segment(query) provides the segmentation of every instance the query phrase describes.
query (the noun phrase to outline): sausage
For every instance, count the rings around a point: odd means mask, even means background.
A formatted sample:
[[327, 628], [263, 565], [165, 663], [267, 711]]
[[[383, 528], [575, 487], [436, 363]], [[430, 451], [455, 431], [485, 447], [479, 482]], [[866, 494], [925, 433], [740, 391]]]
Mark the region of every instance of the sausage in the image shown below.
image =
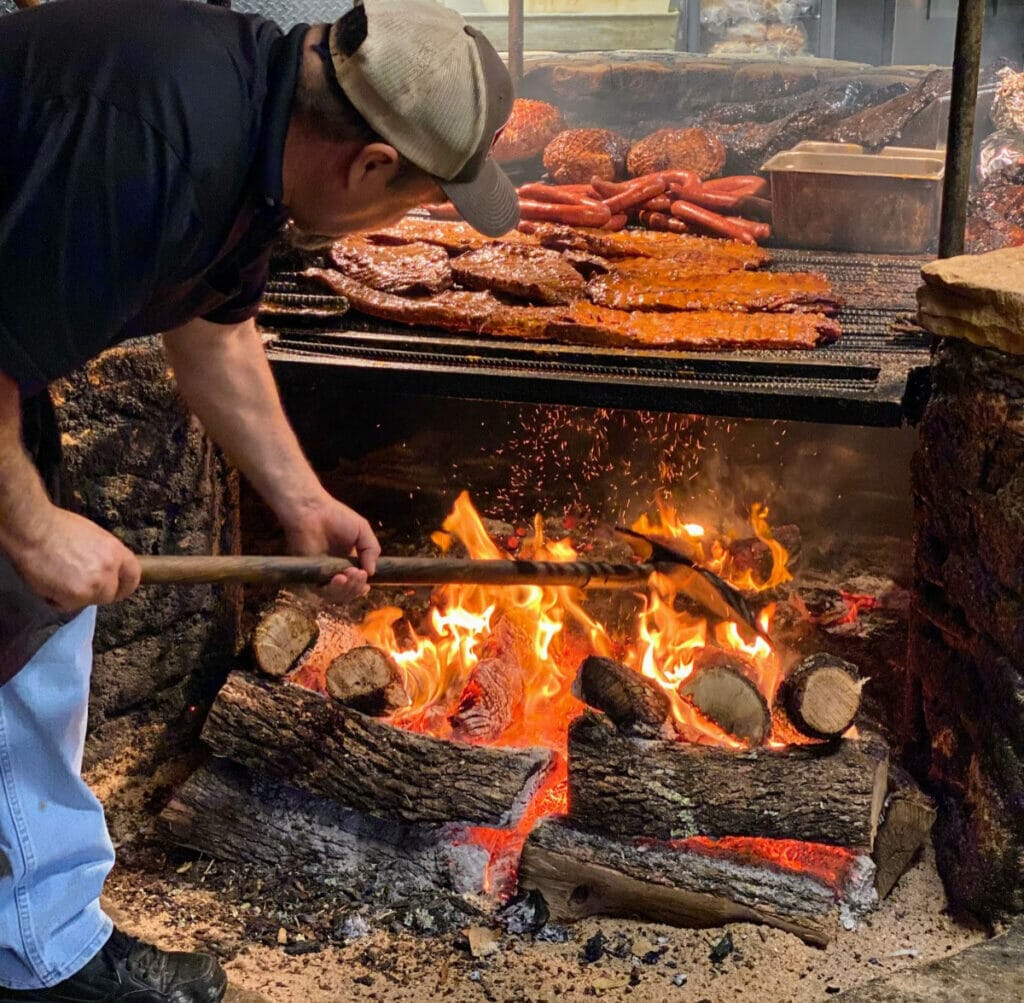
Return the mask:
[[639, 218], [641, 224], [654, 231], [669, 232], [682, 234], [689, 233], [690, 229], [685, 222], [672, 216], [657, 212], [647, 211], [640, 211]]
[[521, 186], [518, 190], [519, 199], [528, 199], [552, 204], [579, 205], [599, 200], [593, 197], [588, 198], [583, 192], [590, 189], [590, 185], [574, 186], [567, 186], [549, 185], [538, 183], [532, 183]]
[[608, 222], [601, 229], [609, 231], [617, 231], [622, 229], [626, 226], [629, 216], [625, 213], [621, 213], [612, 216]]
[[766, 179], [756, 176], [732, 176], [706, 181], [702, 184], [705, 190], [712, 192], [747, 195], [766, 199], [770, 193], [770, 186]]
[[767, 241], [771, 236], [771, 228], [769, 224], [764, 222], [752, 220], [741, 216], [732, 217], [732, 221], [746, 228], [757, 241]]
[[598, 195], [602, 199], [608, 199], [616, 196], [631, 189], [638, 179], [626, 182], [614, 182], [605, 180], [596, 175], [591, 179], [590, 186]]
[[641, 204], [640, 209], [653, 212], [666, 213], [670, 211], [672, 200], [668, 195], [659, 195]]
[[737, 214], [740, 196], [728, 193], [716, 192], [699, 189], [688, 193], [684, 199], [696, 205], [722, 213], [733, 215]]
[[607, 206], [600, 202], [577, 205], [560, 205], [520, 199], [520, 214], [522, 219], [535, 221], [559, 223], [564, 225], [600, 228], [609, 222], [612, 215]]
[[772, 219], [772, 204], [770, 200], [755, 196], [741, 196], [737, 208], [739, 213], [744, 216], [770, 223]]
[[748, 228], [719, 214], [684, 200], [678, 200], [671, 206], [671, 212], [675, 217], [715, 235], [732, 239], [748, 244], [756, 244], [756, 240]]
[[654, 197], [661, 195], [666, 191], [667, 183], [663, 178], [655, 178], [649, 181], [638, 182], [626, 190], [616, 195], [604, 199], [604, 203], [612, 214], [618, 213], [630, 210]]
[[690, 200], [701, 193], [703, 189], [699, 180], [695, 178], [686, 184], [682, 184], [677, 182], [670, 183], [668, 191], [673, 201], [681, 199], [686, 200]]

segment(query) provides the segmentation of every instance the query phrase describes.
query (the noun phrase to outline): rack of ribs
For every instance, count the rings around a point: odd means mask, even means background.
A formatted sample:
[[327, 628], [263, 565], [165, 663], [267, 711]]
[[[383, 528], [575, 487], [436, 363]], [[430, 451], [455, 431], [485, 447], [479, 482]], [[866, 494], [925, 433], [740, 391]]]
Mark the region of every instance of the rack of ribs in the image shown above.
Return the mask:
[[515, 245], [495, 244], [488, 247], [466, 253], [453, 259], [450, 266], [455, 279], [459, 285], [472, 290], [485, 290], [533, 303], [549, 305], [564, 305], [586, 296], [586, 286], [579, 272], [557, 252], [543, 248]]
[[343, 274], [381, 291], [402, 294], [437, 293], [452, 287], [453, 279], [447, 252], [441, 247], [423, 242], [391, 246], [378, 246], [359, 236], [349, 236], [332, 244], [329, 255], [333, 267]]

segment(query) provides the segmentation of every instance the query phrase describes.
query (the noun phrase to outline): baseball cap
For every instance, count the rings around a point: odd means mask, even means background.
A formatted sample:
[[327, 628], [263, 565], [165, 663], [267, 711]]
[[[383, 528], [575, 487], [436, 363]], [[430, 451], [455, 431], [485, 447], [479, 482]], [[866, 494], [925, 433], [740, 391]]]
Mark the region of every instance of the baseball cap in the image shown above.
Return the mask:
[[[520, 218], [515, 187], [490, 155], [495, 141], [511, 115], [514, 95], [510, 73], [490, 43], [458, 14], [435, 0], [364, 0], [357, 8], [331, 25], [328, 39], [331, 63], [338, 84], [369, 126], [408, 160], [436, 179], [465, 220], [486, 236], [500, 236], [514, 227]], [[358, 18], [360, 5], [365, 15], [365, 38], [350, 31], [352, 15]]]

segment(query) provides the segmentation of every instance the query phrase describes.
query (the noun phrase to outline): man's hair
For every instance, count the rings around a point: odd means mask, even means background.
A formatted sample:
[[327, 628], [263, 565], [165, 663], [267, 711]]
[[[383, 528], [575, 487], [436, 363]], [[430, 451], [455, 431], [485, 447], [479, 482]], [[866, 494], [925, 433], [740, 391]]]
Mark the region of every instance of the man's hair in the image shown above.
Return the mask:
[[[364, 146], [374, 143], [388, 143], [366, 121], [335, 80], [328, 75], [326, 68], [303, 63], [296, 85], [293, 113], [307, 126], [324, 139], [338, 143], [357, 143]], [[398, 171], [390, 187], [397, 188], [430, 180], [428, 174], [399, 153]], [[329, 26], [323, 25], [325, 32], [330, 31]]]

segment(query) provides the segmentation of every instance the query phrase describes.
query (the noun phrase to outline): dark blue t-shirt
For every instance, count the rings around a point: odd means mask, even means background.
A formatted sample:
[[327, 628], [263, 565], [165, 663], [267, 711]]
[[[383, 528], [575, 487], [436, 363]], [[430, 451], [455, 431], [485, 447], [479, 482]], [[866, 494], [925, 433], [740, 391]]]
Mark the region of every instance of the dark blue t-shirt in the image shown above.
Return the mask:
[[301, 24], [286, 35], [271, 21], [187, 0], [57, 0], [0, 19], [0, 368], [30, 394], [122, 339], [169, 330], [199, 316], [224, 325], [253, 316], [266, 281], [270, 245], [284, 223], [281, 171], [284, 143], [306, 27]]

